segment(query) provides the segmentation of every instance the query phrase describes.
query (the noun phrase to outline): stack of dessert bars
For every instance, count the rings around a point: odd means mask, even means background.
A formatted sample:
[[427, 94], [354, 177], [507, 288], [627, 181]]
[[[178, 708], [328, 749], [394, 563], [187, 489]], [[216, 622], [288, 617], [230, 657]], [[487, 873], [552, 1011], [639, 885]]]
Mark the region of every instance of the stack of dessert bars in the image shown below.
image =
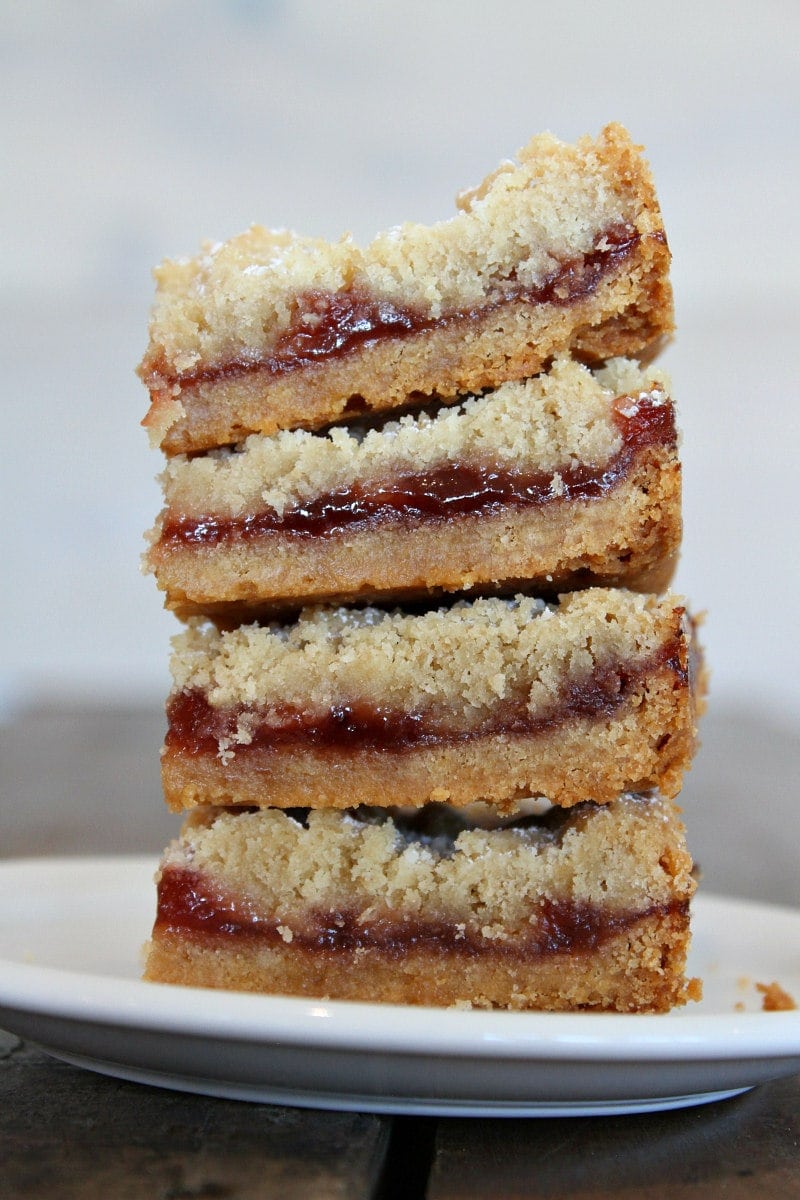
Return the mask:
[[455, 216], [431, 228], [407, 223], [360, 248], [348, 237], [334, 243], [258, 228], [158, 269], [150, 344], [140, 371], [152, 397], [145, 424], [165, 455], [165, 506], [150, 537], [147, 565], [186, 629], [176, 638], [162, 769], [166, 802], [186, 819], [159, 868], [157, 916], [147, 953], [146, 978], [163, 982], [320, 997], [421, 1004], [564, 1010], [660, 1011], [698, 994], [685, 972], [693, 868], [673, 801], [692, 756], [702, 689], [692, 619], [669, 585], [681, 537], [680, 468], [669, 381], [648, 360], [672, 326], [669, 253], [649, 170], [624, 128], [611, 126], [571, 146], [542, 135], [459, 200]]

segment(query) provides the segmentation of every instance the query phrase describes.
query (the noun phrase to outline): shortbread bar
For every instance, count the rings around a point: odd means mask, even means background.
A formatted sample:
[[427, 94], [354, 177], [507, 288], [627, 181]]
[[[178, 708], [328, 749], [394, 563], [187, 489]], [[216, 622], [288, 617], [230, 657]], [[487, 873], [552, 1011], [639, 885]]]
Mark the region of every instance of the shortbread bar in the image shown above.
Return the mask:
[[418, 806], [434, 800], [463, 806], [482, 799], [512, 812], [519, 797], [540, 796], [565, 807], [587, 799], [606, 803], [624, 790], [658, 789], [674, 797], [694, 750], [696, 705], [703, 686], [693, 662], [693, 628], [680, 598], [608, 589], [590, 589], [562, 596], [557, 604], [521, 596], [511, 600], [484, 598], [418, 614], [331, 608], [305, 610], [294, 625], [245, 626], [229, 631], [196, 625], [176, 639], [162, 774], [167, 803], [174, 810], [208, 804], [289, 807]]
[[318, 602], [393, 601], [454, 591], [516, 591], [523, 579], [527, 590], [550, 594], [592, 584], [660, 591], [669, 583], [680, 539], [680, 470], [673, 408], [663, 375], [620, 358], [594, 373], [569, 358], [560, 358], [547, 373], [427, 415], [408, 416], [368, 430], [337, 428], [325, 435], [302, 431], [250, 436], [242, 447], [170, 459], [163, 477], [167, 505], [153, 533], [147, 563], [167, 595], [167, 605], [181, 615], [215, 614], [230, 623]]
[[158, 982], [318, 997], [431, 1005], [577, 1010], [662, 1011], [699, 995], [699, 983], [685, 980], [689, 901], [695, 888], [681, 823], [672, 805], [656, 796], [625, 796], [606, 806], [586, 804], [486, 830], [459, 818], [455, 810], [422, 811], [422, 819], [376, 811], [208, 811], [192, 816], [161, 862], [157, 912], [145, 977]]
[[476, 189], [461, 196], [456, 216], [433, 227], [407, 224], [380, 235], [363, 250], [347, 237], [335, 243], [255, 227], [224, 244], [209, 245], [194, 259], [166, 262], [156, 271], [157, 291], [147, 352], [139, 371], [152, 396], [145, 423], [154, 441], [170, 454], [241, 442], [249, 433], [322, 426], [355, 414], [401, 406], [434, 396], [445, 400], [536, 374], [551, 357], [569, 347], [591, 362], [649, 351], [672, 327], [672, 298], [668, 280], [669, 252], [649, 169], [624, 128], [611, 124], [598, 137], [567, 145], [546, 134], [535, 138], [520, 152], [518, 163], [504, 163]]

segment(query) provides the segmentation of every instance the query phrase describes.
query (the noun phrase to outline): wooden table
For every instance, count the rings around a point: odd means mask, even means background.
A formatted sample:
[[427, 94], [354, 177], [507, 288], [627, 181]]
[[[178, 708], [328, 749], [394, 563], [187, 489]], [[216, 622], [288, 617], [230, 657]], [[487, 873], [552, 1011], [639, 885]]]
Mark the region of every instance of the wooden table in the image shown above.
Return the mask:
[[[0, 1033], [0, 1197], [99, 1200], [279, 1197], [462, 1200], [473, 1197], [594, 1199], [628, 1196], [641, 1200], [800, 1198], [800, 1076], [778, 1081], [728, 1101], [679, 1111], [622, 1117], [519, 1120], [395, 1118], [247, 1104], [166, 1091], [95, 1075], [61, 1063], [11, 1035]], [[37, 709], [0, 728], [2, 855], [157, 852], [176, 829], [158, 801], [157, 752], [163, 721], [156, 710]], [[712, 889], [800, 904], [796, 846], [775, 814], [771, 843], [763, 809], [752, 812], [751, 789], [766, 770], [778, 795], [781, 779], [795, 778], [800, 756], [797, 734], [772, 724], [754, 731], [741, 713], [723, 713], [706, 724], [706, 749], [685, 792], [690, 839]], [[751, 862], [756, 827], [762, 865], [760, 875]], [[720, 852], [719, 821], [727, 823], [724, 853]], [[790, 804], [782, 791], [775, 804]]]

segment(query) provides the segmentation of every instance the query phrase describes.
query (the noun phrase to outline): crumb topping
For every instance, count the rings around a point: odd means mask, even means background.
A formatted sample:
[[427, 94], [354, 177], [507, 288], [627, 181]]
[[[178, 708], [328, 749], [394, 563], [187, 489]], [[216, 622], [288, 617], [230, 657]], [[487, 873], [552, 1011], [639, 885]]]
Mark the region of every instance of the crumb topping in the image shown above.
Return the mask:
[[214, 708], [294, 706], [301, 711], [320, 711], [353, 699], [396, 709], [423, 711], [442, 705], [468, 721], [482, 718], [500, 701], [526, 698], [530, 712], [556, 701], [567, 681], [584, 679], [598, 666], [613, 660], [634, 664], [649, 659], [679, 628], [684, 610], [678, 597], [645, 595], [600, 587], [562, 596], [557, 605], [521, 595], [513, 599], [486, 598], [412, 615], [369, 608], [314, 608], [305, 610], [294, 624], [247, 625], [225, 632], [195, 622], [173, 641], [172, 671], [176, 690], [201, 690]]
[[554, 833], [551, 829], [467, 829], [457, 836], [451, 853], [442, 854], [433, 846], [404, 838], [392, 820], [366, 821], [351, 813], [311, 810], [302, 824], [294, 816], [275, 810], [233, 814], [220, 810], [199, 812], [188, 818], [180, 839], [168, 851], [163, 866], [183, 866], [206, 873], [234, 893], [239, 892], [290, 929], [305, 909], [356, 909], [364, 921], [387, 910], [430, 918], [438, 915], [480, 930], [484, 937], [504, 938], [517, 931], [544, 897], [638, 910], [677, 898], [688, 900], [694, 890], [690, 859], [683, 840], [683, 827], [674, 807], [659, 797], [625, 795], [607, 806], [582, 805], [570, 811]]
[[252, 435], [239, 448], [216, 449], [200, 457], [177, 456], [169, 460], [161, 478], [169, 511], [188, 517], [212, 513], [231, 518], [267, 507], [281, 516], [286, 509], [312, 497], [358, 482], [384, 481], [404, 472], [422, 472], [441, 463], [479, 462], [554, 473], [553, 492], [558, 494], [558, 469], [581, 463], [600, 466], [619, 452], [622, 437], [614, 420], [614, 399], [630, 396], [632, 405], [646, 395], [652, 400], [664, 396], [669, 385], [663, 374], [625, 359], [615, 360], [596, 373], [562, 355], [549, 372], [526, 381], [506, 383], [490, 393], [429, 414], [407, 415], [365, 432], [338, 426], [323, 435], [300, 430], [284, 431], [272, 436]]

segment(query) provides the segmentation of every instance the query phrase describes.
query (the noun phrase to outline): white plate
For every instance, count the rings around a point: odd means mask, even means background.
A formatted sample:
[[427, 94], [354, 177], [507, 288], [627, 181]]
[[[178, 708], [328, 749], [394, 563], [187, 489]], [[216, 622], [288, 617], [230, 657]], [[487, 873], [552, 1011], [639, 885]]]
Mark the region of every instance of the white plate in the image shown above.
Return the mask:
[[800, 1011], [764, 1013], [755, 983], [775, 981], [800, 1000], [800, 912], [700, 894], [695, 903], [691, 972], [704, 978], [705, 1000], [667, 1015], [553, 1014], [456, 1011], [259, 996], [147, 984], [139, 980], [141, 944], [146, 940], [154, 912], [153, 860], [141, 858], [11, 860], [0, 865], [0, 1026], [38, 1043], [56, 1056], [108, 1074], [167, 1087], [241, 1099], [351, 1110], [449, 1115], [582, 1115], [657, 1110], [722, 1098], [767, 1080], [800, 1072]]

